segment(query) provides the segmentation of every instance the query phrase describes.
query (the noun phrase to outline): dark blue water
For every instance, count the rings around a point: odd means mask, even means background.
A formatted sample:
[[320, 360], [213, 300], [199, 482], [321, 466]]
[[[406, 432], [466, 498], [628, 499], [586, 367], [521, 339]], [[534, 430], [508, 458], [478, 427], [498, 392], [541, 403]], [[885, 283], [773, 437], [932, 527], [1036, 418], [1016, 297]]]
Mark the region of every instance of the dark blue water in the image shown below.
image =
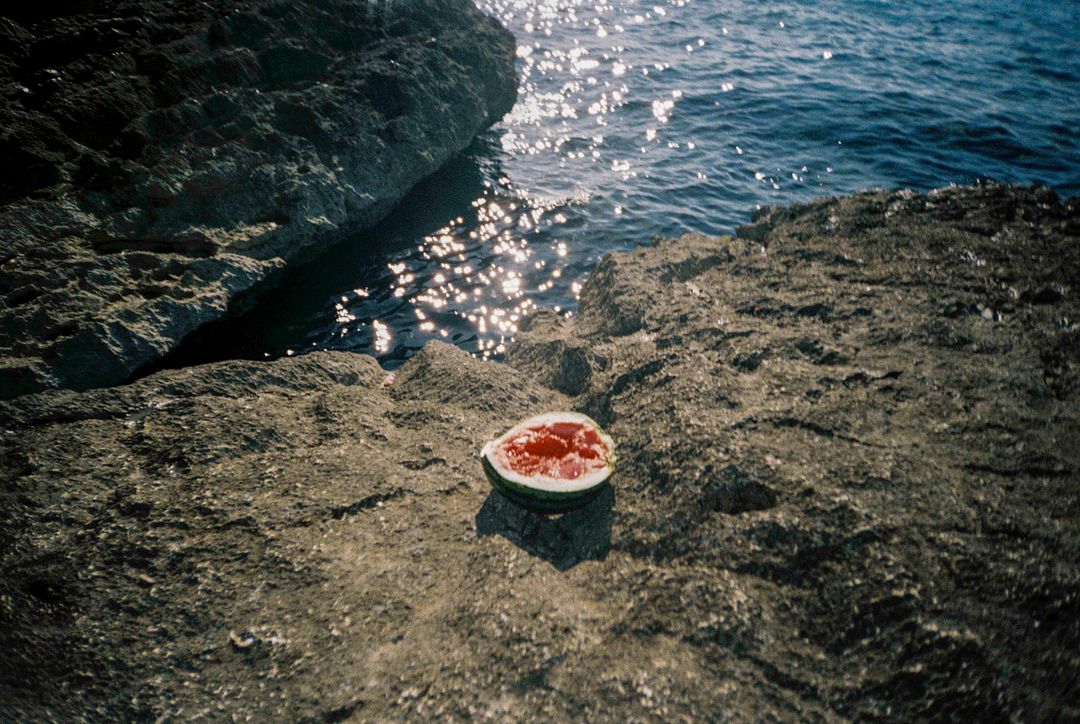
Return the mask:
[[479, 0], [482, 8], [502, 19], [518, 38], [521, 93], [515, 111], [464, 155], [417, 189], [385, 223], [301, 269], [249, 313], [187, 347], [187, 361], [228, 357], [273, 357], [316, 349], [344, 349], [370, 353], [392, 368], [431, 339], [445, 339], [483, 357], [498, 356], [524, 316], [539, 305], [572, 314], [580, 285], [603, 253], [688, 231], [729, 233], [760, 205], [789, 203], [875, 187], [924, 189], [985, 179], [1047, 184], [1066, 197], [1080, 193], [1080, 3], [1074, 0], [910, 2], [835, 0], [814, 3], [702, 0], [609, 1]]

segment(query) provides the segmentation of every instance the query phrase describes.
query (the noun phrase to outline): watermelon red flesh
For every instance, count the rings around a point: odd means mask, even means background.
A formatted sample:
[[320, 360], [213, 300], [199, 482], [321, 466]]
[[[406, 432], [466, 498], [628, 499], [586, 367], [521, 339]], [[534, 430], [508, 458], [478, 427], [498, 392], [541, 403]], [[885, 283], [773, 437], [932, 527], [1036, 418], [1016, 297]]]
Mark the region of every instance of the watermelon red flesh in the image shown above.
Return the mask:
[[493, 450], [492, 457], [499, 466], [526, 477], [542, 476], [556, 479], [575, 480], [584, 475], [607, 469], [609, 453], [607, 447], [593, 427], [578, 422], [553, 422], [530, 426], [505, 440]]

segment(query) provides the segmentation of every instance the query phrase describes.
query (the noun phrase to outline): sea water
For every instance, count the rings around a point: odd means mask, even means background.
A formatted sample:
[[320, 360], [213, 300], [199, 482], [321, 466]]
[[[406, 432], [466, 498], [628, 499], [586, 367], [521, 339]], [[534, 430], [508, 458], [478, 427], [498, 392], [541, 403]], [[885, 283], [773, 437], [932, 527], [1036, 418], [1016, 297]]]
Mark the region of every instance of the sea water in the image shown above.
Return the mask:
[[527, 316], [543, 306], [572, 317], [583, 282], [603, 254], [686, 232], [729, 233], [761, 205], [788, 204], [875, 187], [925, 189], [986, 179], [1049, 185], [1064, 197], [1080, 193], [1080, 4], [1072, 0], [955, 0], [951, 2], [864, 0], [785, 2], [761, 0], [479, 0], [481, 8], [502, 20], [516, 35], [520, 91], [516, 108], [463, 154], [417, 188], [380, 226], [346, 241], [290, 275], [251, 311], [195, 339], [178, 356], [183, 363], [235, 357], [269, 358], [324, 349], [364, 351], [392, 369], [432, 339], [442, 339], [482, 358], [498, 358]]

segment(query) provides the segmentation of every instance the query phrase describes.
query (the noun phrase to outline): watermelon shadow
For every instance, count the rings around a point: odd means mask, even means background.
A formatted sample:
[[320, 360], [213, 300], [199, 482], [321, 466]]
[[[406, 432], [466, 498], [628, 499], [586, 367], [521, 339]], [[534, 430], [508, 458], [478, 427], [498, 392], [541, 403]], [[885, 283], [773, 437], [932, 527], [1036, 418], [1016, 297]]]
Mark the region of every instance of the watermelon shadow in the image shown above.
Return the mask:
[[566, 571], [584, 560], [603, 560], [610, 550], [615, 494], [611, 484], [605, 484], [597, 496], [582, 507], [557, 516], [530, 511], [516, 504], [495, 490], [490, 493], [475, 518], [478, 538], [494, 535], [500, 535], [529, 554], [547, 561], [560, 571]]

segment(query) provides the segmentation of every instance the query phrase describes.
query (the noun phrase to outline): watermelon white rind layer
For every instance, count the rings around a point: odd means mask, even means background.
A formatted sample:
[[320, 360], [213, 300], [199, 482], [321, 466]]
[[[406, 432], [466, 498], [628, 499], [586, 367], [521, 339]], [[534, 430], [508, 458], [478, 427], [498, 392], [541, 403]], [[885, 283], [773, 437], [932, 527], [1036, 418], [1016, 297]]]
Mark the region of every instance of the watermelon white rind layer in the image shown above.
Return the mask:
[[[516, 425], [501, 436], [485, 444], [481, 451], [481, 455], [485, 472], [494, 486], [513, 500], [530, 507], [552, 510], [575, 507], [586, 502], [593, 497], [610, 478], [614, 471], [616, 460], [614, 441], [589, 416], [572, 412], [551, 412], [532, 417]], [[604, 468], [581, 476], [575, 479], [564, 479], [541, 475], [526, 476], [501, 466], [495, 459], [493, 453], [503, 442], [530, 427], [558, 422], [575, 423], [594, 428], [607, 451]]]

